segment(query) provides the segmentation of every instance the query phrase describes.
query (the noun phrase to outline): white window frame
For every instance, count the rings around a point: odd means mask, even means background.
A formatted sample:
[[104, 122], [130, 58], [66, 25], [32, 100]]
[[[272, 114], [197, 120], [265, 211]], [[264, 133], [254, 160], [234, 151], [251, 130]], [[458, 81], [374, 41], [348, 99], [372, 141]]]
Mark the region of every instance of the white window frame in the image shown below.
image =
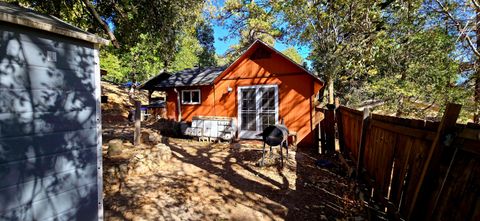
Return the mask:
[[[187, 105], [194, 105], [201, 104], [201, 93], [200, 89], [193, 89], [189, 90], [181, 90], [181, 103]], [[199, 101], [197, 102], [192, 102], [192, 97], [193, 99], [192, 92], [198, 92], [199, 96]], [[184, 92], [186, 92], [190, 93], [190, 98], [191, 102], [184, 102]]]
[[260, 124], [260, 115], [257, 115], [256, 118], [257, 126], [256, 131], [249, 131], [241, 130], [242, 121], [241, 118], [242, 103], [241, 98], [242, 100], [241, 89], [255, 88], [255, 96], [257, 107], [261, 106], [260, 105], [261, 99], [260, 93], [258, 93], [259, 89], [262, 88], [274, 88], [275, 92], [275, 124], [279, 124], [279, 92], [278, 85], [271, 85], [267, 84], [265, 85], [240, 86], [237, 89], [237, 107], [238, 105], [237, 114], [237, 119], [238, 125], [239, 137], [245, 139], [260, 139], [260, 137], [255, 135], [257, 135], [262, 130]]

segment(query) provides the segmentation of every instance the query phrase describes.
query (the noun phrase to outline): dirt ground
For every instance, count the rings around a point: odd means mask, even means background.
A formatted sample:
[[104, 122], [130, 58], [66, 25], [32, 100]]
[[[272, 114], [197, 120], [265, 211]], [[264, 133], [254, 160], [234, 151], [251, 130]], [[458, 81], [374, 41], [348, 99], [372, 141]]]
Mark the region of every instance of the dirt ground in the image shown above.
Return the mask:
[[[112, 160], [106, 152], [108, 140], [119, 138], [125, 141], [133, 142], [133, 125], [127, 121], [125, 115], [128, 104], [124, 92], [113, 87], [106, 89], [110, 104], [102, 104], [104, 155], [104, 214], [106, 220], [362, 220], [366, 219], [366, 213], [356, 196], [354, 182], [344, 177], [344, 172], [338, 165], [334, 157], [314, 156], [308, 152], [290, 150], [288, 159], [284, 168], [280, 168], [278, 148], [274, 148], [272, 159], [267, 157], [265, 167], [259, 167], [258, 163], [261, 158], [261, 142], [245, 142], [230, 144], [207, 143], [164, 136], [161, 141], [149, 142], [136, 147], [130, 146], [126, 151], [131, 153], [129, 160]], [[168, 146], [171, 151], [172, 159], [164, 161], [157, 157], [158, 145]], [[142, 132], [159, 134], [156, 124], [143, 125]]]
[[[316, 159], [301, 151], [290, 151], [288, 161], [282, 170], [279, 165], [278, 154], [275, 150], [272, 158], [267, 158], [265, 167], [259, 167], [258, 163], [261, 157], [261, 145], [256, 143], [218, 144], [199, 142], [187, 139], [165, 138], [164, 142], [169, 146], [172, 152], [171, 160], [164, 162], [155, 162], [153, 169], [144, 173], [126, 172], [122, 175], [116, 175], [119, 180], [112, 177], [108, 172], [104, 172], [105, 186], [105, 220], [301, 220], [363, 220], [365, 216], [363, 208], [356, 199], [354, 183], [332, 171], [336, 171], [335, 167], [328, 169], [317, 167], [315, 163]], [[119, 133], [128, 134], [130, 126], [117, 126]], [[107, 163], [103, 166], [105, 171], [118, 165]], [[149, 148], [137, 148], [141, 151], [148, 151]]]

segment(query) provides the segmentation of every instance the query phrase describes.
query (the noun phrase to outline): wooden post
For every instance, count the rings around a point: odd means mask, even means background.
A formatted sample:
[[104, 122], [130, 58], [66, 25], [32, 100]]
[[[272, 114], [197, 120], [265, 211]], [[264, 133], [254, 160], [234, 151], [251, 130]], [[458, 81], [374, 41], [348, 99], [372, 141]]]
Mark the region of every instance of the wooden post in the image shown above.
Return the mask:
[[141, 102], [137, 100], [135, 100], [135, 114], [134, 116], [135, 120], [134, 127], [135, 125], [134, 138], [134, 143], [135, 145], [139, 145], [141, 142]]
[[325, 113], [326, 125], [325, 132], [326, 144], [326, 148], [327, 152], [332, 153], [335, 151], [335, 116], [334, 112], [335, 106], [330, 104], [326, 106], [328, 108]]
[[444, 140], [446, 134], [455, 132], [456, 122], [461, 109], [461, 105], [455, 104], [448, 104], [445, 111], [439, 126], [434, 140], [430, 149], [416, 187], [408, 213], [408, 220], [412, 220], [412, 216], [417, 216], [421, 214], [425, 214], [425, 218], [431, 216], [431, 211], [425, 211], [425, 207], [430, 199], [435, 199], [435, 196], [431, 196], [436, 188], [435, 179], [440, 163], [442, 154], [447, 150]]
[[368, 126], [370, 122], [370, 112], [369, 108], [364, 108], [363, 113], [362, 124], [360, 136], [360, 140], [358, 150], [358, 155], [356, 169], [356, 174], [358, 180], [358, 178], [361, 173], [363, 165], [364, 151], [366, 140], [366, 136], [368, 128]]
[[342, 115], [342, 111], [340, 107], [337, 106], [336, 111], [335, 109], [335, 114], [337, 125], [338, 135], [340, 151], [343, 155], [345, 152], [345, 144], [343, 126]]
[[324, 119], [320, 121], [320, 137], [321, 149], [321, 153], [324, 154], [326, 153], [326, 138], [325, 134], [326, 126], [327, 123], [325, 122], [327, 121], [326, 116], [326, 111], [327, 110], [323, 109], [322, 110], [324, 114]]

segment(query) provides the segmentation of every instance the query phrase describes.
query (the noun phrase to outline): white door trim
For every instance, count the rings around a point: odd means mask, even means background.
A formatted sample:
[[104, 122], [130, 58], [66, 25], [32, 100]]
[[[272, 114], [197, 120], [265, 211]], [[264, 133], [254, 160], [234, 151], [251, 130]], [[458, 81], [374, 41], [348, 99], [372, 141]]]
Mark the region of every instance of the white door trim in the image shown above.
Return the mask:
[[[275, 100], [274, 98], [275, 104], [275, 124], [278, 124], [279, 114], [279, 102], [278, 85], [270, 85], [261, 85], [241, 86], [237, 87], [237, 104], [238, 108], [237, 113], [239, 138], [248, 139], [261, 139], [257, 134], [261, 133], [262, 127], [261, 129], [261, 121], [260, 116], [258, 113], [259, 108], [261, 105], [261, 94], [258, 92], [260, 88], [274, 88]], [[251, 88], [255, 89], [255, 97], [257, 110], [256, 121], [256, 131], [246, 131], [241, 129], [242, 123], [241, 111], [242, 109], [242, 95], [241, 90], [244, 89], [251, 89]]]

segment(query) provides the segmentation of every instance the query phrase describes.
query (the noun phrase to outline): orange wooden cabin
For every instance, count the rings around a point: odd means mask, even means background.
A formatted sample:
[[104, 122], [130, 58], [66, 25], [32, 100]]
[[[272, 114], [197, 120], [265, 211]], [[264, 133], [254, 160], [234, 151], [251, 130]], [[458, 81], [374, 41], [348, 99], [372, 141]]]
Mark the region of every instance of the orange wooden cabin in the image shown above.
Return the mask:
[[260, 133], [266, 126], [278, 123], [283, 119], [285, 124], [291, 132], [296, 133], [298, 146], [311, 146], [316, 141], [314, 133], [319, 121], [324, 117], [321, 113], [315, 113], [315, 101], [318, 97], [319, 93], [324, 86], [324, 82], [284, 55], [261, 41], [257, 40], [234, 63], [226, 67], [214, 67], [189, 69], [172, 74], [163, 73], [151, 79], [142, 85], [143, 89], [165, 91], [167, 95], [166, 101], [167, 119], [190, 122], [194, 116], [208, 116], [231, 117], [237, 120], [237, 138], [244, 139], [260, 139], [255, 135]]

